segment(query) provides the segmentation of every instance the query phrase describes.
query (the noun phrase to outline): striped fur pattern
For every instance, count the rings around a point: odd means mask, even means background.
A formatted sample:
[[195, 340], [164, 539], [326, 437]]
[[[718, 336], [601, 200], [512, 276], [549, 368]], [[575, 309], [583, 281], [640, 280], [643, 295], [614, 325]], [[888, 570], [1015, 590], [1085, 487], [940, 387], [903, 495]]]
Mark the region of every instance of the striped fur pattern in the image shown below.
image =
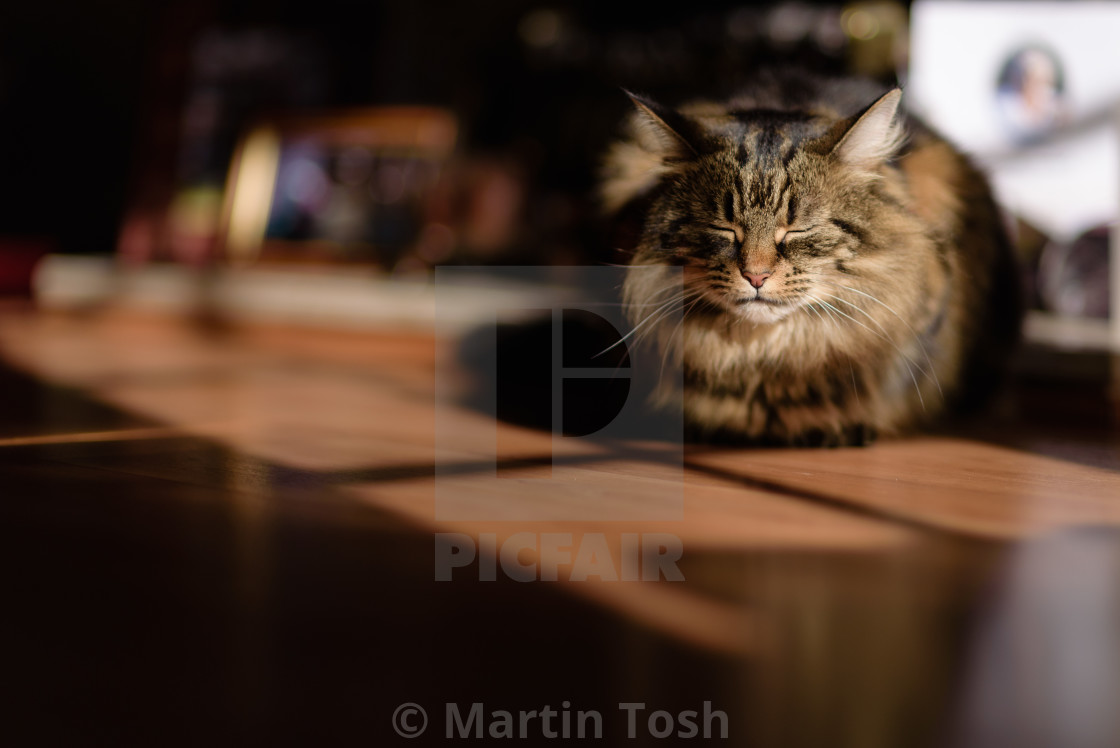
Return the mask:
[[[1018, 315], [1014, 262], [985, 179], [945, 141], [899, 112], [900, 90], [884, 92], [860, 81], [828, 81], [789, 76], [772, 78], [727, 102], [697, 102], [673, 110], [636, 95], [627, 137], [609, 151], [602, 183], [602, 199], [609, 212], [638, 207], [643, 223], [631, 265], [665, 269], [630, 274], [623, 291], [630, 319], [683, 371], [683, 390], [663, 385], [657, 396], [662, 403], [681, 403], [691, 432], [700, 438], [801, 445], [865, 444], [877, 434], [893, 435], [921, 425], [967, 400], [970, 384], [998, 368], [1016, 334]], [[665, 310], [684, 308], [678, 325], [658, 324]]]

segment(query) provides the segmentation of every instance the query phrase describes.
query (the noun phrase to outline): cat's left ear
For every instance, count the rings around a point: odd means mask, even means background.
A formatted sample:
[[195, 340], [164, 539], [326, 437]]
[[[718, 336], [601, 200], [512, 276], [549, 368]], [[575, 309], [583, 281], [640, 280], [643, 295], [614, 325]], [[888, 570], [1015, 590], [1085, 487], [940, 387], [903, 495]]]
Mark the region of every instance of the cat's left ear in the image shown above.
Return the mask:
[[867, 108], [856, 120], [833, 149], [833, 153], [843, 162], [858, 168], [874, 169], [895, 155], [905, 137], [905, 131], [897, 116], [902, 90], [895, 88], [884, 95]]
[[638, 139], [667, 162], [685, 161], [698, 155], [697, 149], [686, 135], [688, 125], [681, 116], [672, 110], [662, 106], [647, 98], [623, 89], [635, 108]]

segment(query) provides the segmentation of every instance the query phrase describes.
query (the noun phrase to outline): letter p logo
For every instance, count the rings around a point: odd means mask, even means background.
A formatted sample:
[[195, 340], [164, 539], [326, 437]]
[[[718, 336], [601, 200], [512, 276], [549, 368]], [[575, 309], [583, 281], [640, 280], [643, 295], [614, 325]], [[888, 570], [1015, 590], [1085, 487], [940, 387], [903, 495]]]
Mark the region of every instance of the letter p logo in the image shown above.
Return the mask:
[[[648, 401], [654, 379], [681, 379], [680, 368], [661, 356], [655, 345], [633, 345], [643, 329], [630, 330], [620, 311], [620, 291], [626, 272], [644, 272], [610, 267], [562, 268], [564, 285], [556, 283], [558, 268], [504, 268], [496, 288], [478, 289], [478, 277], [495, 269], [441, 267], [436, 269], [437, 376], [436, 383], [436, 520], [672, 520], [680, 518], [683, 506], [681, 412], [653, 411]], [[612, 487], [620, 474], [595, 470], [596, 463], [624, 458], [633, 462], [633, 479]], [[658, 311], [656, 323], [672, 331], [681, 317], [681, 309], [671, 305]], [[503, 476], [509, 467], [542, 469], [513, 481]], [[595, 501], [593, 497], [626, 494], [626, 501]]]

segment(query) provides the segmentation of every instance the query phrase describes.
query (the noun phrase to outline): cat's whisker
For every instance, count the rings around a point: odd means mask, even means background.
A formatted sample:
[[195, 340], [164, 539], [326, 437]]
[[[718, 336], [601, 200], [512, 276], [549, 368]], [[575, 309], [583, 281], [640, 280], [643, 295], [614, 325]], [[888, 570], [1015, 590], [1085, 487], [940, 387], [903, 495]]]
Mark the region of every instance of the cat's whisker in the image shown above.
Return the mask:
[[[914, 360], [902, 352], [896, 344], [896, 350], [919, 369], [924, 375], [934, 383], [938, 390], [940, 396], [945, 397], [938, 378], [932, 363], [927, 355], [925, 355], [928, 369], [924, 368], [920, 363]], [[850, 306], [866, 316], [880, 328], [885, 334], [886, 330], [880, 322], [860, 307], [840, 297], [830, 295], [830, 297], [835, 299]], [[924, 355], [924, 346], [921, 346], [921, 341], [915, 338], [922, 350]]]
[[862, 409], [862, 405], [853, 365], [850, 357], [848, 360], [848, 364], [851, 376], [853, 394], [856, 398], [857, 406]]
[[685, 305], [681, 311], [681, 315], [667, 341], [665, 346], [663, 346], [661, 366], [659, 372], [659, 380], [664, 381], [664, 370], [670, 355], [673, 355], [674, 338], [683, 330], [686, 315], [699, 304], [702, 298], [698, 295]]
[[828, 302], [821, 300], [820, 303], [874, 335], [881, 338], [891, 344], [900, 355], [910, 377], [914, 384], [919, 401], [924, 411], [926, 408], [919, 384], [914, 374], [911, 364], [915, 363], [904, 353], [898, 345], [887, 336], [875, 331], [837, 308]]
[[681, 284], [669, 284], [650, 294], [648, 302], [634, 302], [636, 301], [621, 302], [621, 305], [628, 308], [639, 308], [662, 305], [665, 300], [661, 297], [675, 293], [685, 293], [688, 289], [682, 289]]
[[[859, 389], [856, 378], [851, 358], [848, 358], [847, 361], [851, 377], [852, 388], [852, 393], [856, 400], [857, 406], [862, 409], [862, 400], [859, 393]], [[811, 302], [802, 308], [812, 312], [824, 323], [825, 319], [820, 310], [816, 309]], [[827, 322], [838, 328], [838, 323], [830, 314]], [[813, 299], [814, 303], [820, 302], [814, 297], [807, 295], [807, 298]]]
[[[659, 322], [669, 315], [676, 313], [673, 306], [680, 303], [682, 311], [686, 302], [693, 296], [700, 298], [701, 290], [686, 288], [676, 296], [661, 303], [626, 334], [612, 345], [596, 354], [593, 358], [600, 356], [622, 343], [639, 332], [632, 342], [635, 346], [641, 344], [648, 335], [657, 328]], [[642, 327], [646, 328], [639, 333]], [[674, 290], [678, 290], [675, 286]]]
[[810, 299], [813, 303], [820, 305], [820, 308], [814, 308], [812, 304], [806, 307], [816, 313], [823, 323], [826, 321], [834, 327], [838, 332], [841, 327], [840, 321], [833, 313], [829, 311], [821, 300], [813, 296], [807, 294], [806, 297]]
[[659, 319], [667, 309], [676, 303], [680, 303], [686, 297], [683, 292], [679, 297], [671, 298], [661, 303], [651, 312], [639, 322], [628, 332], [617, 341], [601, 351], [595, 354], [592, 358], [597, 358], [625, 342], [629, 338], [637, 333], [652, 320]]
[[[815, 301], [802, 307], [807, 313], [812, 312], [821, 322], [825, 322], [826, 320], [821, 311], [814, 306]], [[835, 325], [835, 322], [829, 319], [828, 322]]]
[[[870, 294], [855, 288], [842, 284], [837, 284], [834, 289], [843, 289], [863, 296], [880, 305], [904, 324], [920, 347], [931, 372], [934, 372], [934, 379], [940, 395], [944, 398], [944, 394], [940, 382], [937, 377], [935, 368], [921, 337], [907, 321], [894, 309], [879, 299]], [[832, 285], [825, 283], [824, 285]]]
[[[656, 319], [632, 341], [632, 345], [640, 345], [651, 335], [655, 333], [660, 323], [668, 317], [680, 311], [674, 304], [659, 310], [656, 314]], [[684, 304], [684, 296], [674, 301], [677, 303]]]
[[[818, 314], [822, 320], [826, 319], [835, 326], [838, 326], [838, 321], [834, 314], [829, 311], [825, 302], [811, 295], [806, 294], [806, 298], [810, 299], [812, 303], [818, 305], [820, 309], [814, 309]], [[809, 308], [813, 308], [811, 304]]]
[[[825, 294], [830, 298], [848, 305], [865, 316], [881, 330], [885, 339], [889, 339], [886, 328], [875, 318], [859, 306], [841, 297], [831, 294]], [[895, 349], [902, 355], [916, 365], [923, 374], [937, 385], [939, 393], [941, 393], [941, 388], [932, 364], [932, 363], [926, 355], [927, 364], [930, 366], [928, 371], [902, 351], [900, 347], [895, 344]]]

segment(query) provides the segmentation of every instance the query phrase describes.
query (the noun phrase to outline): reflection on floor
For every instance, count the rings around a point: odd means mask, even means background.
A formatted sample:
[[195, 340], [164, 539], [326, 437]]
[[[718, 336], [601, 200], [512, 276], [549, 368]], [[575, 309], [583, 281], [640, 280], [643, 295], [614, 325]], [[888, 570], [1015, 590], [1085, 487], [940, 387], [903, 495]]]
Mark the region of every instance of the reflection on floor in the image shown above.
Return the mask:
[[[0, 316], [0, 472], [8, 704], [20, 731], [42, 742], [199, 743], [219, 735], [259, 744], [387, 742], [397, 705], [413, 701], [427, 708], [434, 724], [416, 743], [444, 739], [444, 704], [484, 702], [486, 710], [597, 709], [611, 744], [628, 737], [622, 702], [645, 702], [650, 710], [723, 709], [735, 743], [788, 746], [1023, 745], [1115, 745], [1120, 727], [1109, 700], [1120, 688], [1120, 482], [1115, 431], [1015, 421], [850, 450], [745, 450], [690, 447], [674, 456], [657, 443], [554, 444], [551, 436], [451, 408], [439, 408], [444, 436], [437, 453], [433, 383], [436, 340], [413, 332], [373, 334], [207, 326], [109, 313], [75, 316], [10, 309]], [[684, 581], [641, 581], [642, 565], [664, 550]], [[516, 582], [519, 569], [559, 581]], [[659, 742], [642, 723], [633, 744]], [[463, 556], [439, 556], [452, 542]]]

